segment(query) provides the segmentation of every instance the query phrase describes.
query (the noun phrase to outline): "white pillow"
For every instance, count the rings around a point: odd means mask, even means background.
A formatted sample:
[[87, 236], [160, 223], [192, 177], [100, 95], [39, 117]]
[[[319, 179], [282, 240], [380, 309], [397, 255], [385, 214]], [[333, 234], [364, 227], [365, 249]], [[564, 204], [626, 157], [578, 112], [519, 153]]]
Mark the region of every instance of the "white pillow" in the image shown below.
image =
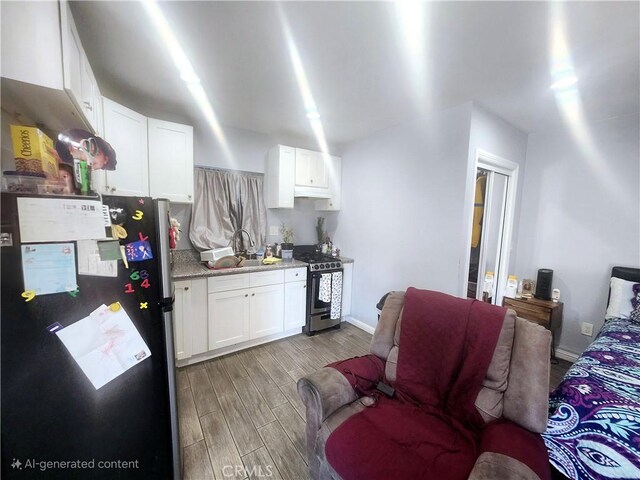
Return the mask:
[[633, 308], [631, 301], [635, 296], [632, 289], [637, 282], [627, 281], [612, 276], [610, 284], [610, 297], [605, 319], [619, 318], [628, 318]]

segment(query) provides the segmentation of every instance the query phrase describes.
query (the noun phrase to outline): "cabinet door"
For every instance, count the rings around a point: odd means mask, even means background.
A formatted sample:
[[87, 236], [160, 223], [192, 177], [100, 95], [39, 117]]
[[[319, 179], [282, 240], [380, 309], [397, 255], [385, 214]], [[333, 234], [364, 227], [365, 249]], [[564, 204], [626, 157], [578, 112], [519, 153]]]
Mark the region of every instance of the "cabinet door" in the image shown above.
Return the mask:
[[175, 355], [177, 360], [189, 358], [192, 354], [192, 329], [191, 320], [192, 316], [191, 301], [191, 281], [174, 282], [175, 292], [174, 315], [174, 337]]
[[265, 195], [267, 208], [294, 208], [295, 172], [296, 172], [295, 161], [295, 148], [279, 145], [274, 147], [269, 151], [265, 173]]
[[305, 325], [306, 317], [306, 281], [287, 282], [285, 285], [284, 330], [286, 331], [295, 328], [303, 327]]
[[147, 118], [140, 114], [104, 97], [103, 102], [104, 126], [104, 137], [115, 150], [117, 163], [116, 170], [106, 172], [106, 183], [109, 193], [117, 195], [142, 196], [149, 196], [147, 134]]
[[148, 119], [149, 163], [149, 177], [150, 195], [155, 198], [166, 198], [174, 202], [180, 202], [189, 203], [193, 202], [193, 170], [194, 166], [193, 149], [193, 127], [185, 125], [154, 119]]
[[63, 61], [63, 68], [64, 88], [75, 101], [78, 106], [81, 106], [82, 92], [82, 65], [84, 54], [82, 46], [70, 9], [68, 2], [61, 2], [60, 6]]
[[329, 165], [327, 167], [327, 173], [329, 190], [331, 198], [319, 200], [316, 200], [315, 205], [315, 210], [330, 211], [339, 211], [341, 207], [341, 157], [331, 156]]
[[353, 278], [353, 263], [349, 263], [347, 264], [343, 264], [343, 278], [342, 301], [342, 316], [345, 317], [350, 315], [351, 309], [352, 284]]
[[262, 337], [273, 334], [282, 332], [284, 327], [284, 286], [281, 282], [281, 284], [252, 288], [250, 300], [251, 302], [250, 338], [253, 339]]
[[311, 159], [309, 175], [311, 186], [322, 188], [326, 188], [329, 186], [327, 177], [328, 165], [332, 157], [329, 155], [325, 155], [320, 152], [313, 152], [313, 155]]
[[249, 312], [250, 307], [249, 292], [248, 288], [240, 290], [228, 291], [208, 294], [208, 309], [209, 329], [208, 333], [209, 341], [209, 350], [212, 350], [246, 341], [250, 339], [249, 323], [250, 319]]
[[[63, 91], [64, 85], [62, 49], [61, 40], [59, 6], [57, 2], [12, 2], [2, 1], [0, 5], [0, 29], [2, 37], [0, 56], [1, 60], [2, 77]], [[62, 4], [64, 26], [66, 12]]]
[[205, 278], [191, 280], [191, 311], [192, 349], [191, 354], [196, 355], [208, 351], [208, 308], [207, 279]]
[[312, 168], [311, 165], [313, 161], [314, 152], [308, 150], [297, 148], [295, 150], [295, 185], [304, 186], [314, 186], [311, 182], [311, 172]]
[[94, 132], [98, 135], [98, 114], [100, 113], [96, 104], [96, 97], [100, 97], [98, 85], [90, 65], [86, 56], [83, 55], [81, 62], [81, 97], [79, 100], [79, 106], [85, 117], [91, 126]]

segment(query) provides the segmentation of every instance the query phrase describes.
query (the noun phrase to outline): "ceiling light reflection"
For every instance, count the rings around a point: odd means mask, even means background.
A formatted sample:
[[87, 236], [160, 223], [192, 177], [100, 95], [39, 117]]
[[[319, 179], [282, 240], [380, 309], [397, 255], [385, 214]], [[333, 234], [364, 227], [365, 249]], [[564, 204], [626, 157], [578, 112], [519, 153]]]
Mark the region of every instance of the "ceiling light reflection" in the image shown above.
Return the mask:
[[607, 168], [604, 156], [600, 150], [588, 125], [579, 91], [576, 85], [578, 81], [573, 65], [567, 40], [564, 10], [565, 6], [562, 2], [551, 2], [549, 6], [551, 33], [549, 49], [550, 75], [553, 82], [551, 86], [558, 109], [577, 147], [584, 154], [585, 166], [590, 168], [601, 185], [614, 197], [620, 198], [612, 170]]
[[231, 168], [235, 168], [235, 161], [230, 150], [224, 133], [206, 93], [200, 82], [200, 80], [162, 11], [155, 0], [141, 0], [143, 5], [153, 24], [156, 28], [163, 42], [179, 73], [180, 77], [187, 85], [187, 87], [210, 127], [224, 154]]
[[397, 0], [394, 2], [396, 21], [396, 28], [400, 35], [406, 66], [408, 73], [407, 77], [410, 83], [416, 102], [416, 108], [423, 113], [429, 108], [427, 95], [429, 91], [427, 72], [428, 53], [427, 48], [429, 25], [431, 18], [431, 3], [419, 0]]
[[280, 3], [278, 3], [277, 7], [291, 62], [293, 67], [294, 73], [303, 102], [305, 113], [309, 121], [317, 141], [319, 149], [322, 153], [325, 160], [326, 166], [332, 163], [327, 161], [329, 157], [329, 151], [318, 108], [317, 108], [298, 48], [294, 40], [286, 17]]

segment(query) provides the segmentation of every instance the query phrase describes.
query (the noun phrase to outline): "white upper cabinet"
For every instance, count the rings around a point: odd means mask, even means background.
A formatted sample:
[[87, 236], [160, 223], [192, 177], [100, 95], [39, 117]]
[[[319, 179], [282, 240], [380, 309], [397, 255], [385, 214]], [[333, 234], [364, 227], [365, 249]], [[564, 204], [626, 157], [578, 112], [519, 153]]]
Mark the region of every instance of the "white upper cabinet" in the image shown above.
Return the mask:
[[327, 188], [327, 175], [324, 156], [320, 152], [316, 152], [298, 148], [295, 149], [296, 157], [295, 185], [304, 187]]
[[117, 195], [138, 196], [149, 196], [149, 190], [147, 128], [147, 117], [108, 99], [104, 97], [103, 101], [104, 117], [104, 138], [115, 149], [117, 162], [116, 170], [106, 172], [106, 193]]
[[193, 127], [149, 118], [148, 123], [149, 169], [150, 196], [166, 198], [174, 202], [189, 203], [193, 201], [193, 167], [194, 163], [193, 152]]
[[296, 165], [295, 164], [295, 148], [281, 145], [277, 145], [270, 150], [268, 154], [265, 172], [265, 187], [266, 204], [267, 208], [294, 208], [294, 194]]
[[174, 202], [191, 203], [193, 199], [193, 127], [149, 118], [104, 97], [103, 101], [104, 139], [109, 142], [116, 152], [117, 165], [115, 171], [106, 171], [106, 178], [102, 180], [100, 172], [93, 172], [94, 189], [102, 193], [132, 196], [150, 196], [154, 198], [166, 198]]
[[[41, 123], [54, 130], [76, 127], [83, 127], [98, 133], [101, 121], [95, 103], [100, 97], [98, 86], [81, 43], [68, 3], [63, 2], [1, 2], [2, 31], [2, 76], [9, 81], [3, 83], [3, 106], [19, 112], [23, 110], [34, 113], [30, 116], [34, 122]], [[24, 34], [28, 30], [28, 39]]]
[[267, 208], [294, 208], [294, 197], [306, 197], [320, 199], [316, 203], [316, 210], [339, 210], [341, 202], [341, 158], [303, 149], [280, 145], [276, 145], [268, 152], [265, 174], [266, 191], [265, 195]]
[[316, 200], [315, 203], [315, 209], [323, 211], [339, 211], [341, 207], [341, 157], [331, 156], [330, 157], [327, 164], [327, 173], [330, 197], [326, 199]]

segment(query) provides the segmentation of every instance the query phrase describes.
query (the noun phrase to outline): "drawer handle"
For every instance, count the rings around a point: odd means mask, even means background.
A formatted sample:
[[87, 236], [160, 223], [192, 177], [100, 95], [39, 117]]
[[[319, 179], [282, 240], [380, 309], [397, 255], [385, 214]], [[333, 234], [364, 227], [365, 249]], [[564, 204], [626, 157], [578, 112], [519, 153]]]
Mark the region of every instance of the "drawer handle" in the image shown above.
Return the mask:
[[299, 274], [297, 273], [295, 274], [296, 278]]
[[245, 294], [245, 297], [248, 297], [248, 294]]
[[306, 285], [304, 285], [303, 288], [306, 289]]
[[250, 294], [253, 296], [251, 297], [255, 296], [255, 293]]
[[187, 291], [189, 290], [189, 287], [184, 287], [184, 290]]

